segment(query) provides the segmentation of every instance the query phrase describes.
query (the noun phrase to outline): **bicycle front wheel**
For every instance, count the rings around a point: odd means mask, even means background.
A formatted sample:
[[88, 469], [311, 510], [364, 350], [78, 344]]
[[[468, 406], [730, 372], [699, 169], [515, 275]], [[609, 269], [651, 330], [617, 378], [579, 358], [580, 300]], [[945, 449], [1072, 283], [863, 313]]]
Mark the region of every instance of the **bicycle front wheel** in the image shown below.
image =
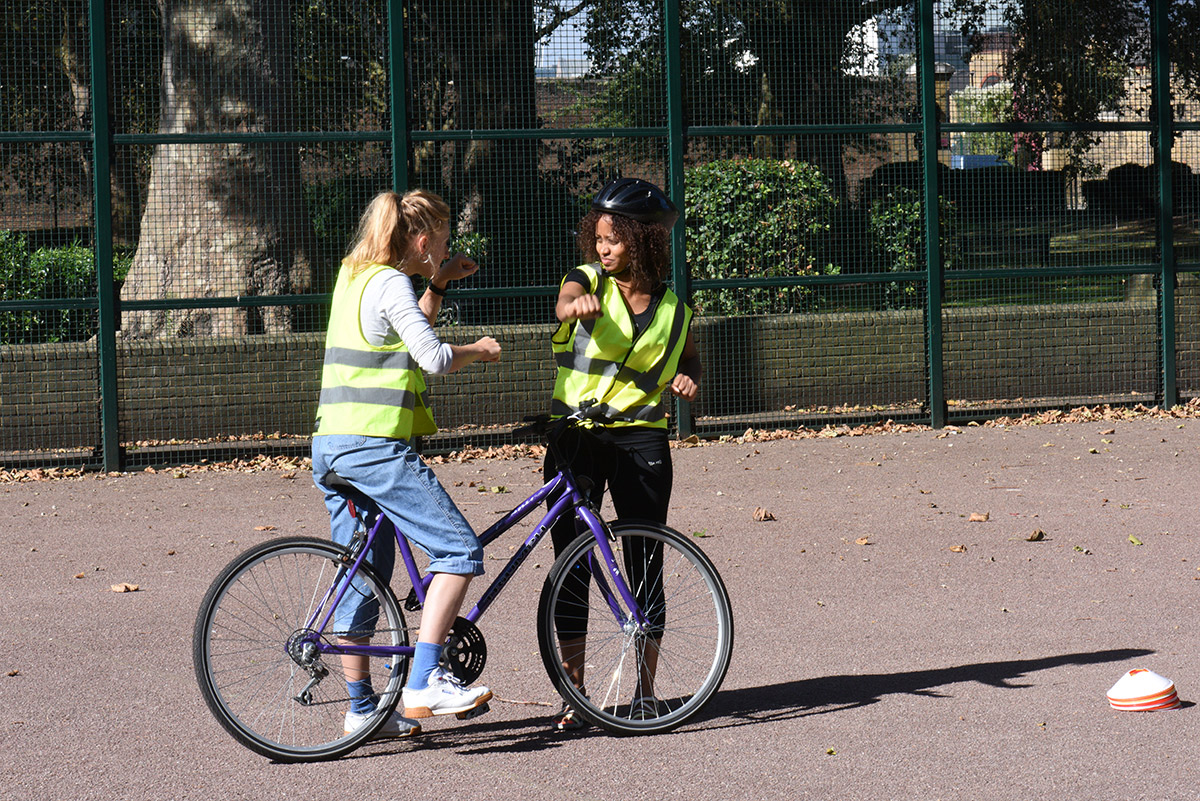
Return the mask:
[[[364, 563], [343, 600], [356, 599], [358, 612], [339, 628], [334, 615], [326, 628], [316, 631], [333, 599], [328, 592], [344, 574], [346, 550], [328, 541], [310, 538], [283, 538], [264, 543], [241, 554], [222, 571], [205, 595], [195, 626], [193, 648], [194, 666], [201, 693], [218, 722], [239, 742], [264, 756], [288, 763], [336, 758], [356, 748], [382, 726], [396, 706], [407, 674], [408, 658], [395, 656], [345, 657], [324, 652], [326, 644], [408, 646], [408, 628], [391, 588]], [[376, 706], [352, 733], [345, 730], [346, 714], [357, 699]], [[360, 698], [353, 700], [347, 678], [370, 683], [353, 685]]]
[[[719, 688], [729, 666], [733, 644], [733, 618], [729, 598], [719, 574], [707, 556], [681, 533], [656, 523], [617, 521], [610, 526], [617, 542], [610, 543], [621, 574], [646, 619], [639, 624], [619, 596], [607, 564], [590, 532], [581, 536], [559, 555], [544, 584], [539, 607], [539, 643], [544, 665], [561, 696], [590, 722], [616, 734], [650, 734], [672, 730], [697, 714]], [[575, 687], [565, 661], [583, 667], [585, 692]]]

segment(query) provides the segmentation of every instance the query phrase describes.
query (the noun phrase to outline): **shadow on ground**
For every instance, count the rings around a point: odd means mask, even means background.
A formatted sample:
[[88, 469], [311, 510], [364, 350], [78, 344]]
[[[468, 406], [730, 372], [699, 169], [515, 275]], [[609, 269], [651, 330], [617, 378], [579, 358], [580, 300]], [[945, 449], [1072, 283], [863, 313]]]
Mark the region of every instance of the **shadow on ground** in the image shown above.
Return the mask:
[[726, 725], [741, 725], [827, 713], [870, 705], [889, 695], [906, 694], [933, 697], [949, 697], [949, 693], [938, 689], [949, 685], [974, 682], [1005, 689], [1020, 689], [1034, 686], [1032, 682], [1016, 683], [1028, 674], [1069, 665], [1086, 665], [1127, 660], [1155, 653], [1148, 649], [1114, 649], [1101, 651], [1068, 654], [1032, 659], [978, 663], [944, 668], [893, 673], [828, 676], [719, 693], [700, 715], [701, 724], [732, 718]]
[[[950, 685], [976, 682], [993, 687], [1017, 690], [1034, 686], [1034, 682], [1017, 682], [1030, 674], [1069, 665], [1089, 665], [1133, 659], [1155, 653], [1148, 649], [1114, 649], [1019, 660], [978, 663], [944, 668], [894, 673], [829, 676], [719, 692], [700, 714], [675, 733], [683, 733], [690, 729], [713, 729], [734, 727], [836, 712], [873, 704], [890, 695], [908, 694], [935, 698], [950, 697], [950, 693], [939, 689]], [[608, 736], [596, 727], [565, 735], [549, 730], [549, 710], [535, 717], [475, 723], [431, 732], [414, 739], [371, 745], [347, 758], [358, 758], [389, 755], [402, 751], [449, 748], [465, 754], [537, 752], [557, 748], [586, 737]]]

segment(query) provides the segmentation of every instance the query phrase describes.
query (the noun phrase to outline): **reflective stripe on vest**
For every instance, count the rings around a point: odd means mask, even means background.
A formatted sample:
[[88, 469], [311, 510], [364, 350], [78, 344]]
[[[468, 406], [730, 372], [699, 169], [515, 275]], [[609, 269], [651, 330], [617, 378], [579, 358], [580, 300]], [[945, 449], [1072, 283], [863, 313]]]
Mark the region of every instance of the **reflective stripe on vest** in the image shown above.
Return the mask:
[[316, 435], [349, 434], [405, 439], [436, 432], [436, 426], [428, 409], [425, 381], [417, 363], [402, 341], [377, 347], [367, 342], [362, 332], [360, 321], [362, 296], [369, 281], [388, 266], [371, 265], [352, 278], [349, 268], [343, 264], [334, 292], [327, 335]]
[[552, 339], [558, 370], [551, 412], [555, 417], [569, 414], [585, 400], [595, 400], [617, 426], [639, 425], [665, 428], [667, 424], [662, 392], [676, 376], [692, 312], [668, 288], [660, 300], [649, 324], [635, 338], [632, 317], [615, 284], [608, 280], [597, 265], [582, 265], [591, 282], [590, 291], [598, 295], [604, 314], [600, 318], [561, 324]]

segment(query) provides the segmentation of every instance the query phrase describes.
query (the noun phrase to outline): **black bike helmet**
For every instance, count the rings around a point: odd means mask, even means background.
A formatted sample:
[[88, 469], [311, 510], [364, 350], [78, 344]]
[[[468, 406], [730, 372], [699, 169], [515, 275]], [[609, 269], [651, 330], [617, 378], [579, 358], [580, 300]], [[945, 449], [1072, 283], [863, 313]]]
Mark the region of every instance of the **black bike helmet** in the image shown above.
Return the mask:
[[642, 223], [659, 223], [669, 230], [679, 217], [679, 211], [661, 189], [647, 181], [631, 178], [619, 178], [607, 184], [594, 197], [591, 208], [606, 213], [620, 214]]

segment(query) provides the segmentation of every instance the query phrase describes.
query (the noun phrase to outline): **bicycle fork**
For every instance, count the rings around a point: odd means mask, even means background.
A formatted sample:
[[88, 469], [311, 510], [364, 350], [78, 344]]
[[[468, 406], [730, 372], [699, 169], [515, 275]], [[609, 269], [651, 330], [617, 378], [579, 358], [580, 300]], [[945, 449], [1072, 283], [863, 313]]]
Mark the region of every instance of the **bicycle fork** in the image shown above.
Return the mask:
[[[577, 507], [577, 513], [592, 532], [599, 530], [604, 532], [605, 536], [596, 538], [596, 550], [600, 551], [601, 564], [597, 564], [593, 554], [588, 554], [588, 569], [596, 581], [600, 593], [626, 636], [643, 635], [651, 623], [619, 569], [617, 558], [611, 546], [617, 539], [610, 529], [588, 505]], [[622, 603], [629, 613], [622, 611]]]

